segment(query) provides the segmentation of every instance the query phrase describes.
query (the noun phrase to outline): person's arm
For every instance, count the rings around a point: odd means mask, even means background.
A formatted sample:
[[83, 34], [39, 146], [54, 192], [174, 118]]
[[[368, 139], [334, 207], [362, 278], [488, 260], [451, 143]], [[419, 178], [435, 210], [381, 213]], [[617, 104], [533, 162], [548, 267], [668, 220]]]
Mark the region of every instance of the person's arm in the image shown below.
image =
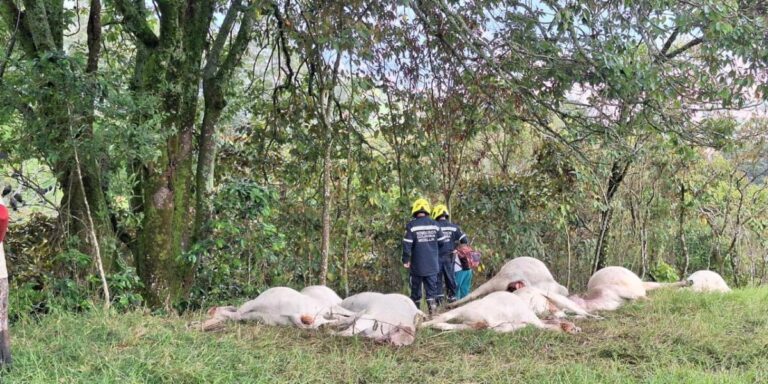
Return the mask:
[[406, 232], [403, 239], [403, 249], [402, 262], [405, 268], [409, 268], [411, 260], [414, 243], [414, 237], [410, 227], [406, 227]]
[[9, 216], [7, 208], [4, 205], [0, 204], [0, 243], [2, 243], [7, 230], [9, 220]]
[[459, 227], [457, 227], [455, 232], [453, 233], [456, 235], [457, 239], [460, 244], [468, 244], [468, 238], [466, 234], [462, 232], [461, 228]]
[[451, 236], [446, 234], [441, 230], [439, 226], [438, 227], [437, 235], [438, 250], [441, 251], [445, 246], [451, 242]]

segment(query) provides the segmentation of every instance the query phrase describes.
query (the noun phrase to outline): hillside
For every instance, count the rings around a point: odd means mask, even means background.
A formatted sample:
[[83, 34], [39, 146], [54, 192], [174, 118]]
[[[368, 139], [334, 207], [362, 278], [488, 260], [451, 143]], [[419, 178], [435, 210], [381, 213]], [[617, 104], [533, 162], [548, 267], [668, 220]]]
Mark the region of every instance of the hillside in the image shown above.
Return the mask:
[[579, 321], [583, 333], [573, 336], [555, 334], [532, 329], [505, 335], [484, 331], [461, 333], [420, 332], [414, 345], [399, 349], [375, 345], [363, 340], [332, 337], [321, 332], [305, 332], [246, 324], [232, 324], [222, 332], [205, 334], [187, 328], [188, 323], [198, 318], [167, 318], [135, 313], [105, 318], [95, 313], [80, 315], [50, 315], [37, 321], [26, 320], [12, 327], [12, 338], [15, 363], [12, 371], [3, 373], [3, 383], [112, 383], [159, 383], [358, 382], [520, 382], [586, 383], [603, 382], [697, 383], [767, 382], [768, 373], [764, 368], [768, 363], [768, 288], [748, 288], [725, 295], [703, 295], [679, 291], [655, 292], [650, 300], [632, 304], [598, 321]]

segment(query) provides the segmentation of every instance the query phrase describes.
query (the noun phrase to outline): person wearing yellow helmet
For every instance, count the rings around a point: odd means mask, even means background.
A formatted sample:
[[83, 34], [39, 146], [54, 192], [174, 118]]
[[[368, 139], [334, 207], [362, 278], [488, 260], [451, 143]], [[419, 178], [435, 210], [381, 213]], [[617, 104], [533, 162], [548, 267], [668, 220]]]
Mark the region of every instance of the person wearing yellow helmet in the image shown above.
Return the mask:
[[449, 236], [444, 235], [437, 223], [430, 218], [430, 204], [426, 199], [420, 198], [413, 202], [411, 210], [412, 219], [406, 224], [406, 230], [403, 240], [403, 251], [402, 260], [403, 266], [409, 270], [409, 282], [411, 293], [411, 298], [418, 308], [420, 306], [423, 285], [426, 294], [427, 307], [430, 315], [435, 311], [438, 293], [439, 253], [449, 240]]
[[[449, 241], [442, 247], [439, 254], [440, 272], [438, 275], [438, 281], [440, 292], [438, 296], [438, 305], [441, 305], [446, 296], [443, 293], [444, 288], [447, 295], [447, 300], [449, 303], [455, 301], [459, 295], [459, 290], [457, 286], [457, 275], [455, 272], [455, 261], [457, 256], [455, 254], [455, 246], [458, 244], [464, 244], [468, 243], [468, 239], [459, 226], [449, 221], [449, 214], [447, 206], [443, 204], [437, 204], [432, 211], [432, 216], [437, 222], [445, 236], [449, 236]], [[461, 287], [468, 291], [468, 285], [471, 284], [471, 275], [469, 281], [462, 273], [462, 283], [466, 284]], [[464, 271], [461, 267], [458, 271]], [[467, 270], [471, 274], [471, 270]]]

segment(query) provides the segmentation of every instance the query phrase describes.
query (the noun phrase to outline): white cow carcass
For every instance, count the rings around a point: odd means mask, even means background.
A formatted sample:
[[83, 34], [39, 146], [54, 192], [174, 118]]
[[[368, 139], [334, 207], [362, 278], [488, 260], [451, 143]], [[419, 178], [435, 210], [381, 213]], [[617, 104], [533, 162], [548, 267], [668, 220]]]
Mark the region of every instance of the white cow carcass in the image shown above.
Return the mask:
[[573, 295], [568, 298], [589, 312], [598, 311], [610, 311], [618, 309], [627, 301], [645, 298], [647, 291], [660, 288], [671, 287], [681, 287], [687, 285], [687, 282], [667, 283], [644, 282], [633, 272], [623, 267], [615, 266], [608, 266], [594, 273], [588, 282], [586, 294], [580, 295]]
[[693, 273], [686, 279], [690, 285], [690, 289], [697, 292], [715, 292], [726, 293], [732, 291], [722, 277], [716, 272], [708, 270], [701, 270]]
[[295, 326], [301, 328], [316, 328], [329, 323], [334, 323], [343, 317], [352, 315], [352, 313], [338, 306], [329, 305], [315, 298], [286, 287], [274, 287], [265, 291], [256, 298], [245, 303], [238, 308], [232, 306], [218, 307], [213, 308], [208, 312], [210, 317], [203, 325], [203, 330], [210, 330], [217, 329], [227, 321], [252, 321], [267, 325]]
[[495, 276], [470, 293], [468, 296], [449, 305], [449, 307], [457, 307], [471, 301], [493, 292], [509, 290], [510, 284], [521, 282], [526, 286], [538, 288], [546, 292], [551, 292], [563, 295], [568, 295], [568, 290], [557, 282], [551, 273], [543, 262], [537, 259], [530, 257], [519, 257], [509, 261], [503, 266]]
[[317, 300], [325, 305], [330, 306], [335, 306], [340, 304], [342, 300], [335, 291], [328, 287], [323, 285], [315, 285], [311, 286], [308, 286], [301, 290], [300, 293], [313, 298]]
[[352, 317], [348, 318], [337, 323], [335, 334], [343, 336], [361, 336], [372, 339], [377, 342], [400, 346], [410, 345], [414, 342], [418, 324], [425, 316], [408, 297], [400, 294], [384, 294], [373, 292], [365, 292], [348, 297], [342, 301], [341, 307], [356, 314]]
[[442, 314], [422, 324], [422, 326], [442, 330], [490, 329], [499, 332], [511, 332], [529, 326], [549, 330], [571, 333], [576, 333], [581, 330], [570, 322], [559, 319], [541, 320], [523, 299], [519, 296], [507, 291], [492, 292], [481, 299], [471, 302]]

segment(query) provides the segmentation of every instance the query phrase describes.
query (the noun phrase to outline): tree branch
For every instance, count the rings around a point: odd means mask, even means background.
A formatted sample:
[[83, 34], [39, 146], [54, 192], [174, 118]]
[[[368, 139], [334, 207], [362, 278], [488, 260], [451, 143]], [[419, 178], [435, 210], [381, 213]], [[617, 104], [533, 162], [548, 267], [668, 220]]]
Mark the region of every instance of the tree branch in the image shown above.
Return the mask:
[[115, 0], [116, 9], [123, 15], [125, 27], [145, 46], [149, 48], [156, 48], [159, 44], [159, 38], [152, 30], [146, 20], [144, 6], [140, 3], [127, 0]]
[[[273, 1], [272, 6], [274, 15], [277, 21], [278, 40], [277, 40], [278, 50], [281, 50], [284, 57], [285, 63], [286, 80], [281, 84], [275, 87], [272, 96], [273, 100], [273, 104], [277, 105], [277, 96], [281, 90], [289, 89], [293, 80], [294, 74], [291, 65], [291, 58], [287, 41], [285, 35], [286, 25], [277, 3]], [[278, 61], [278, 67], [283, 69], [283, 65]]]
[[90, 5], [87, 32], [88, 57], [86, 69], [86, 73], [95, 73], [98, 69], [98, 63], [100, 54], [101, 42], [101, 4], [100, 0], [91, 0]]
[[679, 27], [676, 27], [663, 46], [660, 52], [661, 55], [666, 55], [679, 34]]
[[3, 79], [6, 66], [12, 54], [15, 44], [21, 18], [21, 14], [20, 11], [17, 15], [16, 23], [11, 37], [7, 48], [5, 57], [2, 63], [0, 63], [0, 84], [2, 84], [2, 79]]
[[673, 58], [685, 52], [691, 48], [696, 46], [704, 42], [703, 38], [698, 37], [681, 46], [683, 47], [678, 48], [671, 52], [663, 56], [661, 62], [664, 62]]
[[238, 33], [234, 41], [230, 46], [229, 50], [223, 62], [217, 72], [216, 78], [227, 82], [235, 68], [241, 60], [242, 56], [247, 49], [252, 37], [252, 31], [254, 23], [254, 11], [250, 6], [250, 0], [247, 8], [243, 10], [244, 14], [240, 22]]
[[30, 32], [33, 41], [38, 53], [49, 52], [53, 52], [57, 50], [57, 46], [54, 40], [45, 6], [42, 0], [24, 0], [25, 12], [25, 16], [26, 26]]
[[25, 12], [23, 12], [18, 8], [13, 0], [0, 0], [0, 14], [5, 20], [9, 30], [11, 29], [18, 30], [20, 41], [25, 53], [29, 56], [36, 56], [36, 51], [35, 46], [30, 32], [26, 25], [25, 17]]
[[227, 12], [211, 48], [208, 53], [205, 68], [204, 66], [203, 77], [209, 79], [214, 78], [219, 67], [220, 61], [228, 36], [232, 30], [241, 6], [241, 0], [234, 0]]

